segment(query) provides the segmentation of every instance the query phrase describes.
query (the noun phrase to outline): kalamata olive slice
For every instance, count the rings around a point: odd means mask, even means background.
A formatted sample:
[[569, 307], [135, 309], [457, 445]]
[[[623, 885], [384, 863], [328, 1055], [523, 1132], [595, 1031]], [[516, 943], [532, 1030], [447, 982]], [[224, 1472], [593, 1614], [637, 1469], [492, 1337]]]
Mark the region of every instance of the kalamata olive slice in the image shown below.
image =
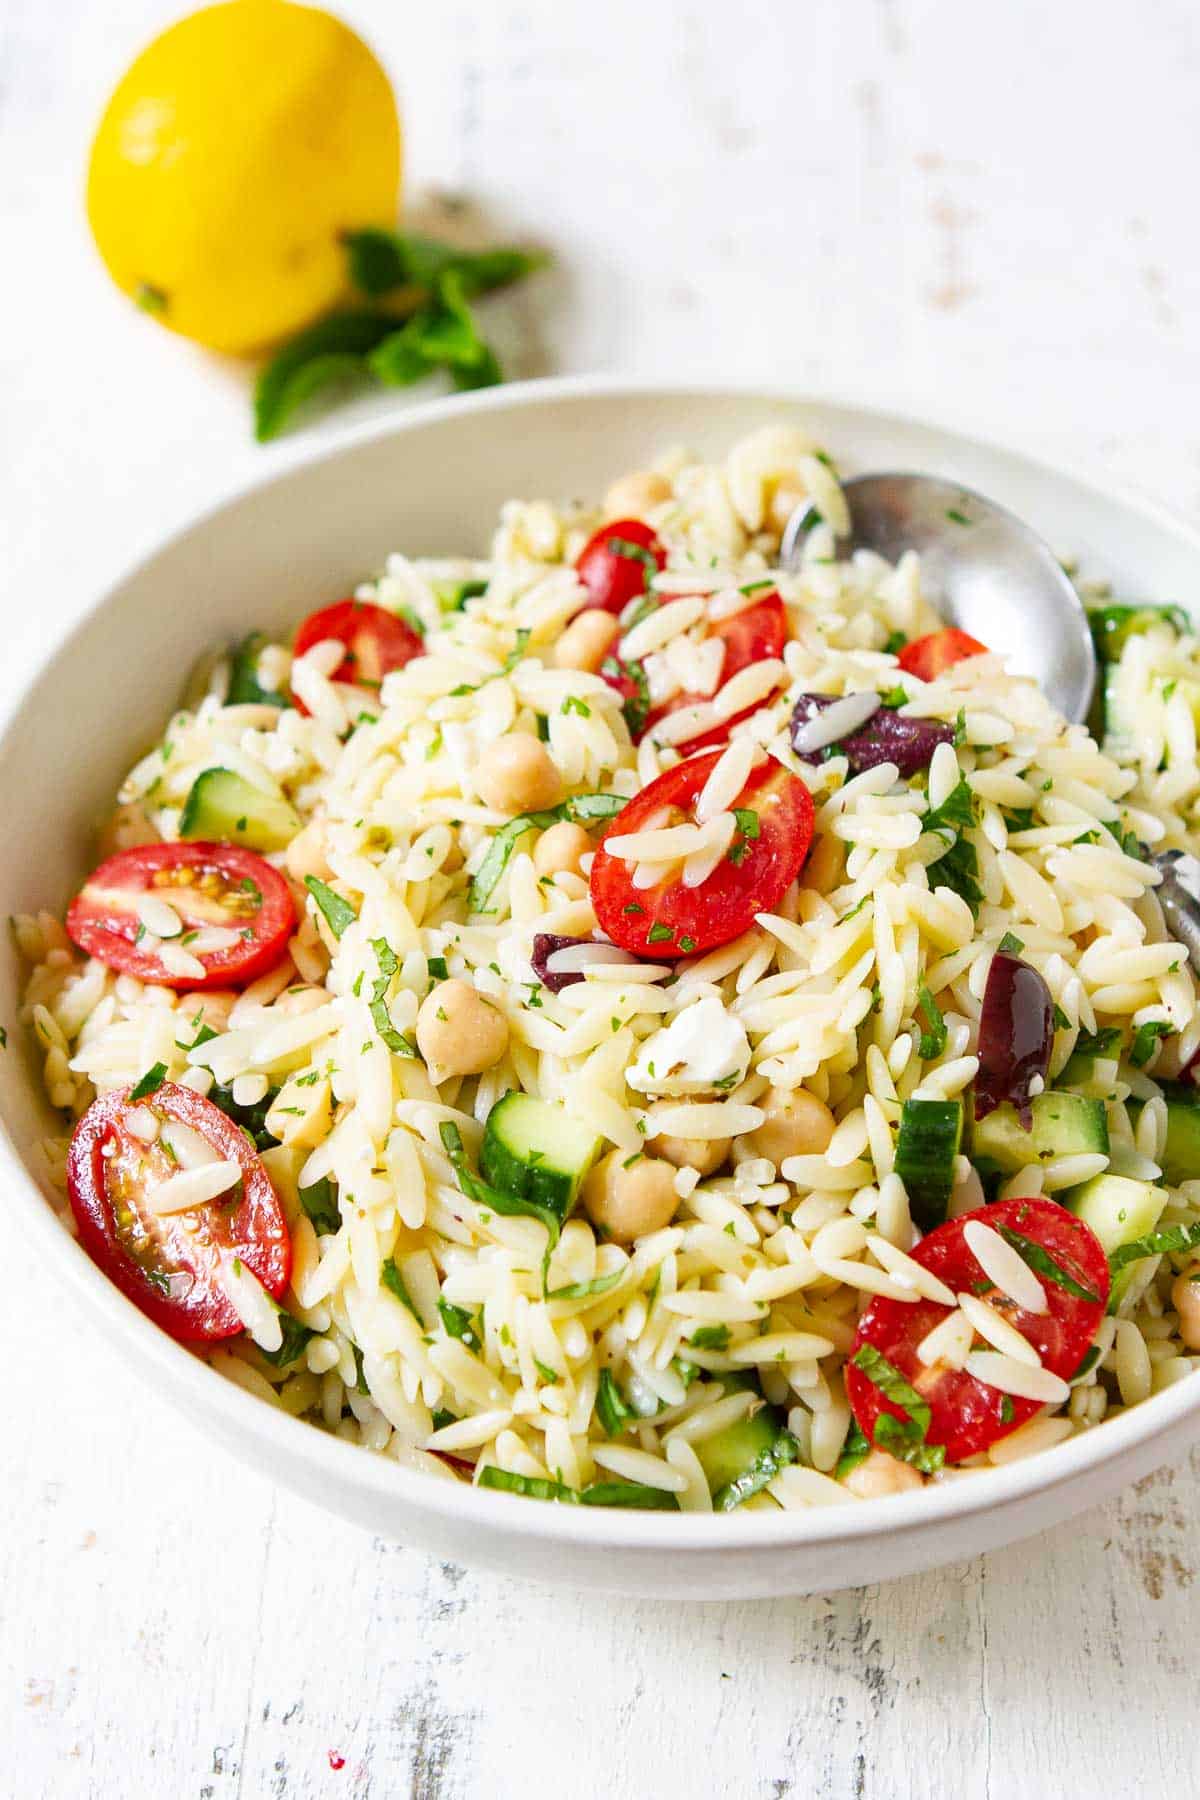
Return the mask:
[[975, 1117], [979, 1120], [1006, 1101], [1014, 1105], [1026, 1130], [1031, 1127], [1031, 1085], [1038, 1076], [1044, 1084], [1052, 1048], [1054, 1024], [1052, 998], [1043, 977], [1031, 965], [1005, 952], [996, 952], [991, 963], [981, 1013], [978, 1050], [979, 1068], [975, 1083]]
[[858, 774], [887, 762], [895, 764], [901, 777], [907, 778], [928, 767], [938, 744], [954, 742], [954, 727], [931, 720], [905, 717], [882, 704], [858, 729], [818, 750], [808, 750], [795, 742], [797, 734], [817, 715], [841, 701], [830, 695], [801, 694], [795, 704], [792, 723], [793, 746], [801, 760], [816, 764], [834, 755], [846, 756], [853, 774]]

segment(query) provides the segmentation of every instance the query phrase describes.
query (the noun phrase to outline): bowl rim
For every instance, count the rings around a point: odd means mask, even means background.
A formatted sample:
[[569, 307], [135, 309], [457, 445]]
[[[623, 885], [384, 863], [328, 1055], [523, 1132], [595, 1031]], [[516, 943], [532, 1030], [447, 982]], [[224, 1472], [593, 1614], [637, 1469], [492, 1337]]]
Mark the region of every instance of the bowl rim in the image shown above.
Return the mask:
[[[875, 1536], [881, 1525], [897, 1534], [1013, 1507], [1120, 1460], [1122, 1453], [1166, 1442], [1185, 1419], [1200, 1412], [1200, 1385], [1180, 1380], [1114, 1418], [1024, 1459], [887, 1499], [886, 1512], [876, 1503], [817, 1506], [801, 1511], [672, 1514], [531, 1504], [517, 1496], [435, 1476], [341, 1440], [252, 1396], [155, 1326], [103, 1275], [70, 1234], [27, 1169], [7, 1126], [0, 1117], [0, 1169], [19, 1193], [17, 1215], [51, 1266], [144, 1380], [156, 1375], [173, 1406], [190, 1399], [200, 1425], [229, 1424], [223, 1439], [250, 1458], [255, 1447], [276, 1451], [283, 1465], [312, 1479], [302, 1491], [320, 1501], [323, 1485], [364, 1492], [404, 1513], [430, 1513], [458, 1526], [559, 1545], [691, 1554], [845, 1545]], [[516, 383], [467, 395], [453, 395], [323, 432], [314, 443], [282, 450], [253, 480], [230, 483], [217, 497], [186, 513], [120, 571], [75, 619], [64, 638], [49, 641], [31, 661], [19, 686], [0, 705], [0, 756], [7, 748], [32, 690], [119, 592], [180, 541], [212, 523], [228, 508], [371, 443], [412, 434], [460, 415], [521, 410], [547, 402], [599, 399], [758, 400], [767, 408], [827, 406], [886, 427], [929, 430], [951, 436], [961, 445], [1017, 458], [1033, 471], [1071, 480], [1099, 503], [1116, 500], [1200, 553], [1200, 530], [1148, 495], [1122, 489], [1095, 469], [1031, 455], [1019, 445], [965, 428], [948, 415], [918, 415], [842, 397], [834, 390], [789, 387], [751, 380], [722, 381], [591, 374]]]

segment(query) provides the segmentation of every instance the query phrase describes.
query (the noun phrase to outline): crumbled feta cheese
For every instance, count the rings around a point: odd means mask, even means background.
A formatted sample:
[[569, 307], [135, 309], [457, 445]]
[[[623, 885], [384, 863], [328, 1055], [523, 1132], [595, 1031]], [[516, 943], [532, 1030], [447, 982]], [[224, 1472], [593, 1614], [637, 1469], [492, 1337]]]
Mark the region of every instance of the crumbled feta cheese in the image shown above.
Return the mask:
[[642, 1092], [681, 1094], [706, 1091], [719, 1084], [728, 1084], [744, 1075], [750, 1059], [749, 1043], [741, 1022], [727, 1011], [719, 997], [711, 995], [683, 1008], [668, 1025], [652, 1035], [642, 1046], [626, 1077], [630, 1086]]

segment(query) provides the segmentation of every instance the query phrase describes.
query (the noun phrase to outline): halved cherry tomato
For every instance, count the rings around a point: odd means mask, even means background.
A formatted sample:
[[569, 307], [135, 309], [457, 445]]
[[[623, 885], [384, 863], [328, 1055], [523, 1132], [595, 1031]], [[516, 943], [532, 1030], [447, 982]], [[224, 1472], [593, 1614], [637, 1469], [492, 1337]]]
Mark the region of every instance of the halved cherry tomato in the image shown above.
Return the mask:
[[602, 526], [586, 544], [576, 561], [576, 570], [589, 595], [585, 607], [600, 607], [614, 614], [620, 613], [628, 602], [647, 591], [653, 574], [665, 566], [666, 554], [651, 527], [636, 519], [622, 519]]
[[[386, 674], [405, 665], [425, 651], [422, 638], [400, 617], [375, 604], [347, 599], [309, 615], [299, 626], [294, 643], [294, 656], [299, 657], [316, 644], [326, 640], [340, 640], [347, 652], [330, 679], [376, 689]], [[298, 710], [306, 714], [308, 710], [293, 692], [293, 698]]]
[[[702, 953], [742, 934], [760, 912], [773, 910], [799, 872], [813, 836], [813, 804], [805, 784], [769, 757], [752, 772], [734, 805], [746, 815], [730, 849], [709, 878], [695, 888], [687, 888], [678, 874], [647, 890], [633, 887], [633, 864], [609, 854], [603, 838], [595, 854], [590, 877], [591, 898], [598, 922], [612, 941], [631, 951], [662, 959]], [[625, 806], [604, 836], [627, 835], [650, 826], [691, 822], [695, 802], [722, 752], [716, 750], [683, 762], [664, 772]]]
[[900, 651], [897, 659], [899, 667], [927, 682], [932, 681], [956, 663], [974, 656], [987, 653], [987, 647], [969, 634], [954, 628], [946, 628], [913, 640]]
[[[718, 689], [751, 664], [781, 657], [788, 635], [786, 611], [779, 596], [773, 592], [735, 615], [713, 622], [706, 636], [720, 639], [726, 646]], [[751, 715], [763, 702], [759, 701], [742, 710], [713, 728], [686, 741], [688, 754], [724, 743], [732, 727]], [[648, 732], [662, 719], [684, 707], [702, 703], [710, 697], [694, 693], [681, 693], [649, 713], [644, 730]]]
[[[953, 1291], [979, 1294], [1037, 1349], [1044, 1367], [1066, 1380], [1074, 1375], [1104, 1317], [1110, 1284], [1108, 1259], [1089, 1226], [1052, 1200], [1036, 1197], [996, 1202], [937, 1227], [912, 1251], [913, 1259], [942, 1279]], [[951, 1311], [937, 1302], [921, 1299], [912, 1305], [878, 1297], [863, 1312], [845, 1374], [847, 1394], [858, 1425], [872, 1442], [880, 1414], [904, 1419], [904, 1408], [892, 1403], [853, 1359], [863, 1345], [873, 1346], [915, 1388], [932, 1412], [925, 1442], [944, 1447], [947, 1462], [956, 1463], [986, 1449], [1039, 1411], [1039, 1401], [1003, 1394], [967, 1373], [940, 1363], [927, 1367], [917, 1358], [918, 1345]], [[1030, 1313], [993, 1287], [964, 1239], [965, 1226], [972, 1220], [1017, 1234], [1043, 1251], [1078, 1292], [1033, 1267], [1048, 1302], [1046, 1314]]]
[[[148, 983], [189, 991], [211, 987], [244, 985], [280, 962], [296, 924], [295, 906], [285, 878], [257, 854], [228, 844], [192, 841], [155, 843], [121, 851], [98, 866], [70, 905], [65, 923], [69, 935], [80, 948], [113, 968]], [[168, 970], [158, 950], [142, 947], [147, 934], [136, 911], [139, 898], [146, 893], [168, 903], [183, 922], [183, 933], [170, 940], [203, 964], [203, 975], [179, 975]], [[215, 928], [236, 933], [236, 941], [221, 948], [205, 949], [203, 936], [188, 943], [188, 936]]]
[[[68, 1151], [67, 1189], [83, 1247], [120, 1290], [169, 1335], [182, 1342], [227, 1338], [242, 1330], [242, 1321], [219, 1281], [219, 1268], [239, 1259], [275, 1298], [286, 1289], [291, 1269], [291, 1239], [275, 1189], [245, 1133], [207, 1099], [184, 1087], [166, 1082], [141, 1102], [130, 1102], [129, 1089], [116, 1090], [97, 1099], [78, 1122]], [[236, 1161], [242, 1174], [226, 1195], [184, 1211], [157, 1213], [149, 1201], [152, 1190], [178, 1170], [166, 1147], [172, 1124], [199, 1135], [219, 1159]], [[131, 1129], [131, 1114], [141, 1126], [150, 1113], [159, 1129], [150, 1143]]]

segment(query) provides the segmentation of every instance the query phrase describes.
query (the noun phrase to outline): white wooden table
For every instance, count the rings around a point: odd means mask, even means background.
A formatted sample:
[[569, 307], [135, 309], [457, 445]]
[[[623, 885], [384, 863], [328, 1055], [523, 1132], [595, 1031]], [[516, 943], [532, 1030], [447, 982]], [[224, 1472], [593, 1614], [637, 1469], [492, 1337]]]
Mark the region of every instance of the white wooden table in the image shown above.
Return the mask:
[[[220, 1457], [98, 1347], [19, 1242], [6, 1241], [1, 1327], [8, 1451], [0, 1460], [0, 1792], [31, 1796], [493, 1797], [919, 1795], [1196, 1794], [1191, 1585], [1200, 1554], [1200, 1465], [1163, 1475], [1050, 1537], [934, 1575], [850, 1594], [703, 1610], [525, 1589], [363, 1535]], [[1087, 458], [1200, 514], [1200, 249], [1193, 198], [1200, 94], [1200, 16], [1188, 0], [1145, 0], [1137, 10], [1078, 0], [986, 7], [947, 0], [744, 0], [735, 8], [693, 0], [450, 0], [435, 6], [345, 3], [394, 68], [407, 114], [410, 185], [467, 192], [503, 230], [542, 237], [559, 251], [559, 272], [491, 312], [515, 373], [590, 368], [785, 379], [956, 418], [1050, 454]], [[82, 230], [78, 194], [88, 131], [104, 92], [129, 54], [176, 10], [167, 0], [8, 0], [0, 16], [0, 419], [7, 687], [110, 574], [192, 508], [293, 450], [256, 450], [248, 436], [247, 377], [155, 331], [107, 287]]]

